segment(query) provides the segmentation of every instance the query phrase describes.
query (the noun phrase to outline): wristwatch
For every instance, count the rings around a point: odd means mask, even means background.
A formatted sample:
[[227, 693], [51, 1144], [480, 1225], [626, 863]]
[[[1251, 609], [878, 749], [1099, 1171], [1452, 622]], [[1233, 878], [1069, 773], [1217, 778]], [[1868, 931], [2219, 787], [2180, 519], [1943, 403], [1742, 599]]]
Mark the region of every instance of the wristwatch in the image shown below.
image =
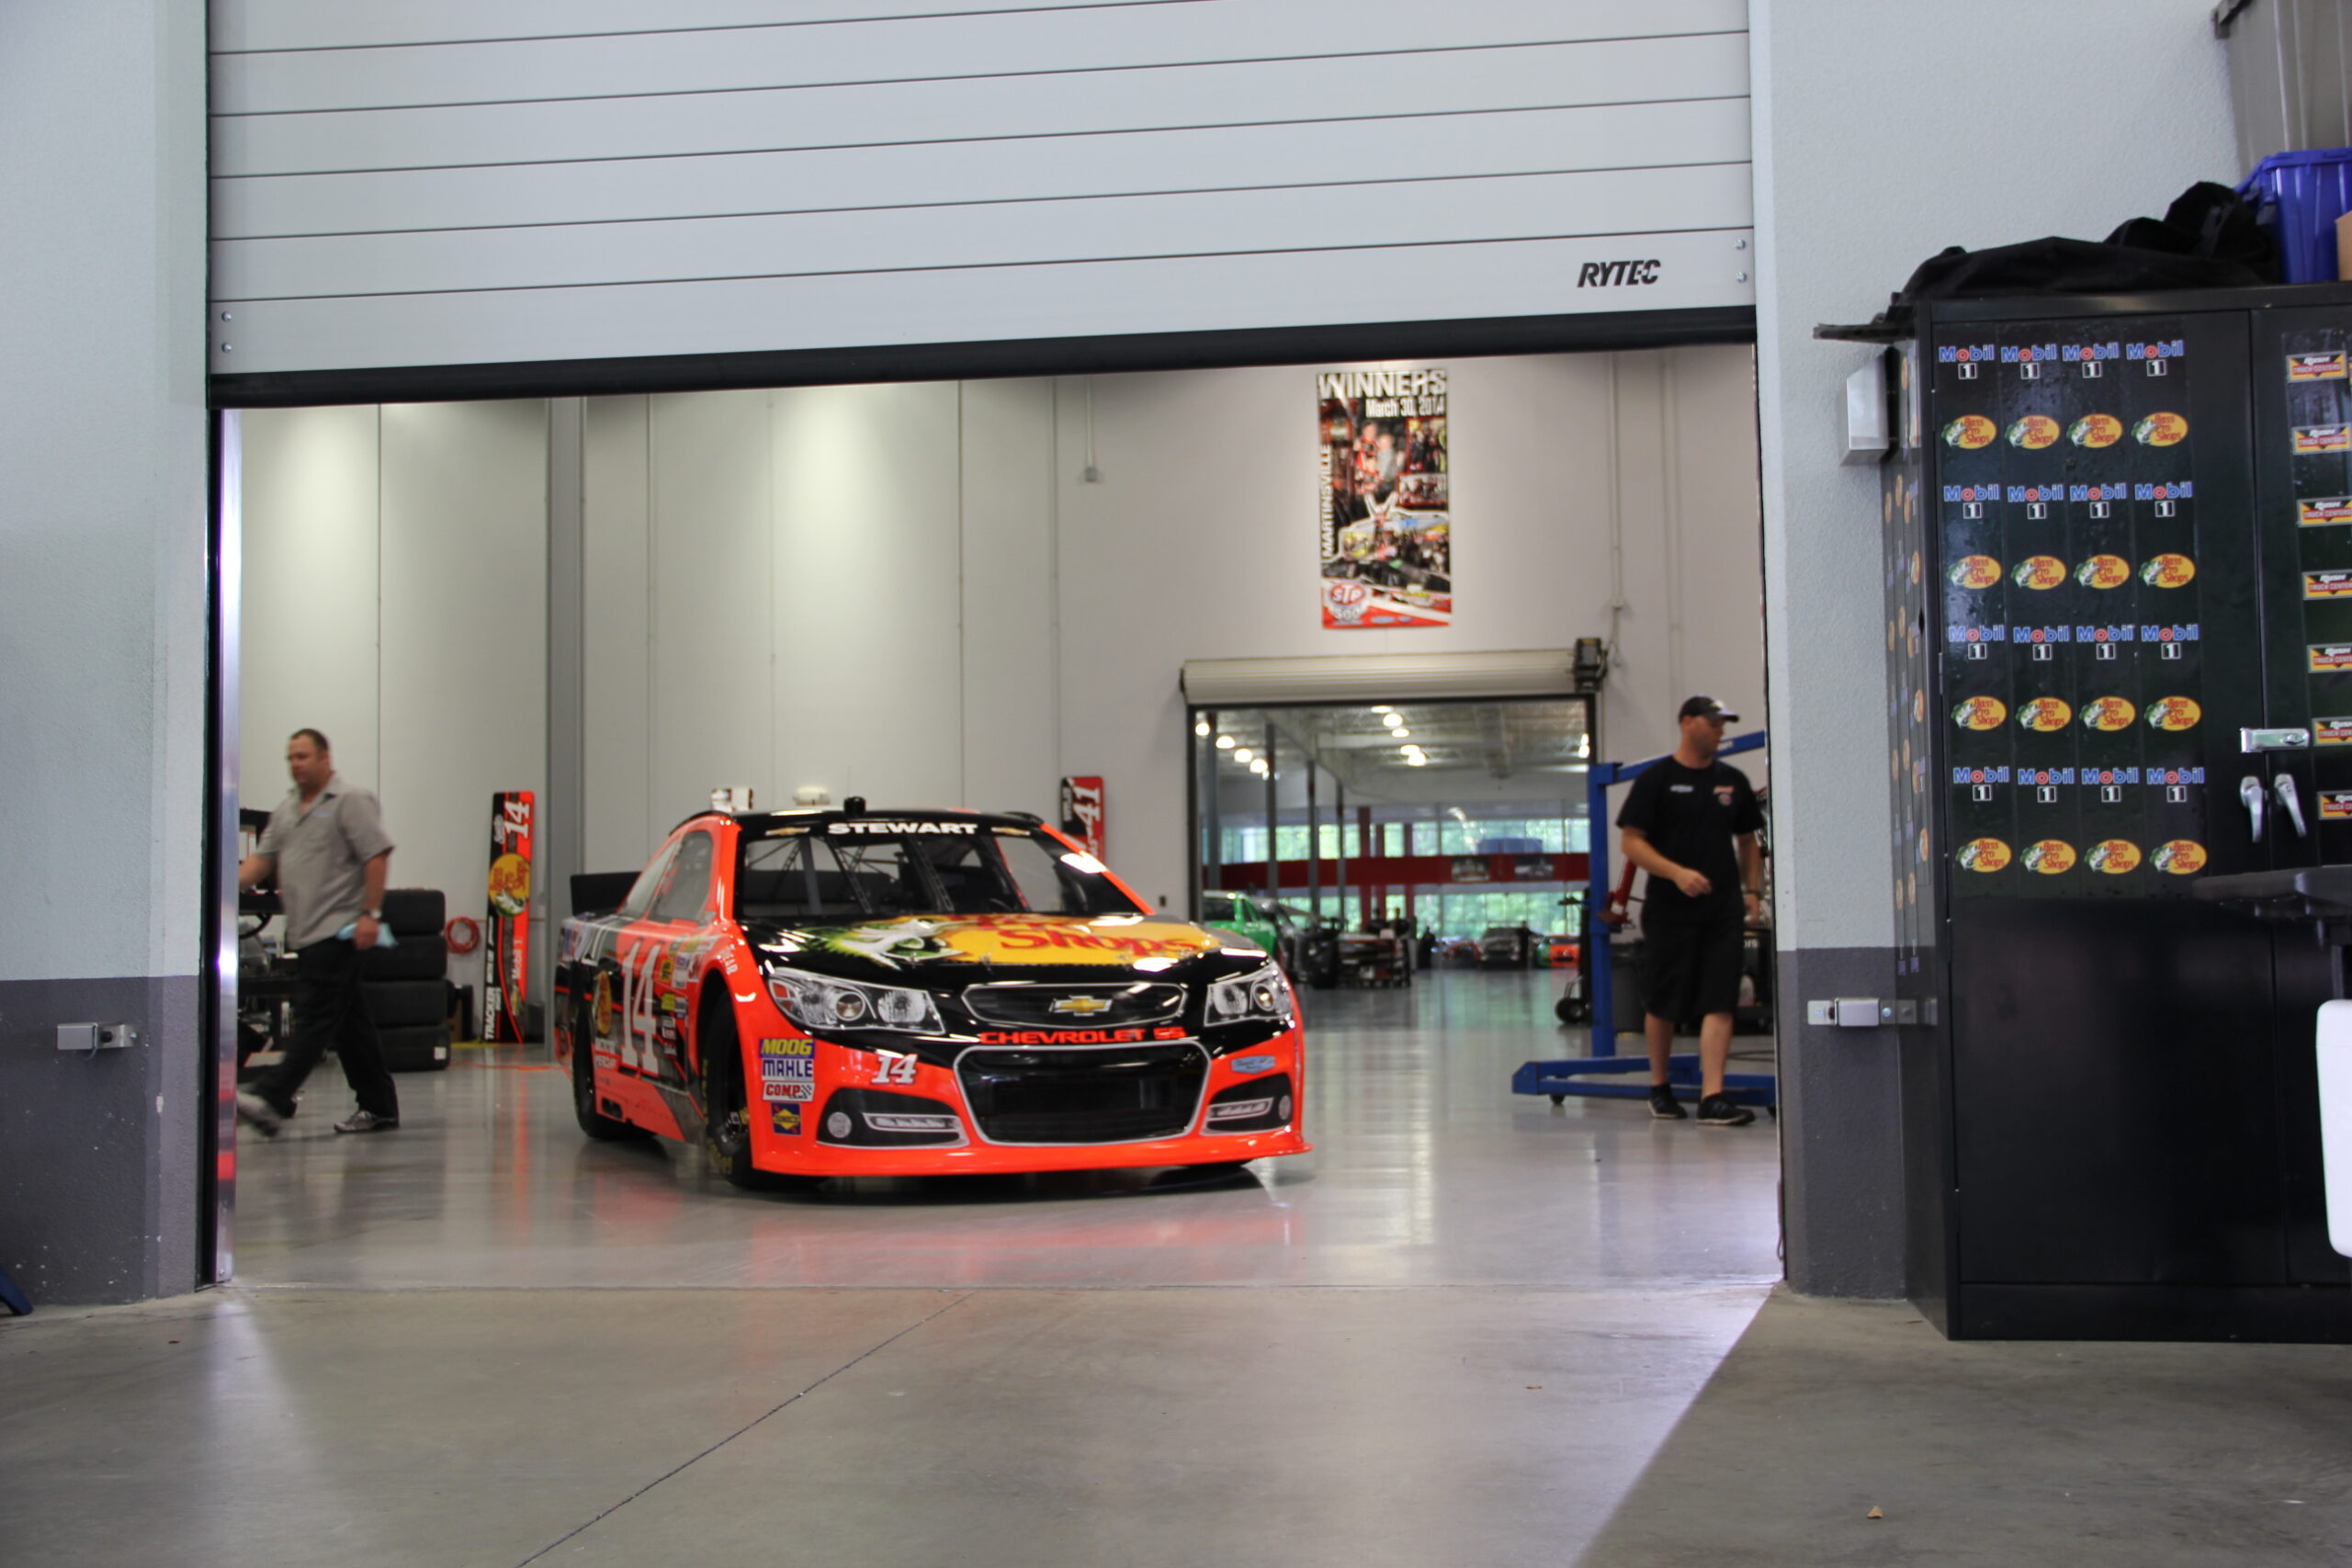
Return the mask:
[[380, 908], [363, 909], [363, 917], [381, 922], [384, 915]]

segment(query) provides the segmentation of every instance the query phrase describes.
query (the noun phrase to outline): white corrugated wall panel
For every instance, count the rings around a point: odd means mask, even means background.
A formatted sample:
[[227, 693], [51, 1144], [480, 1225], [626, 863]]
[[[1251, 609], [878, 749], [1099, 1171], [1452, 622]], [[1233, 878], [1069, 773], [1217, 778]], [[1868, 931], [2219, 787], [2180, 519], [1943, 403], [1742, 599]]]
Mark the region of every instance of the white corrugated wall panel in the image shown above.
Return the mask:
[[[1739, 243], [1751, 222], [1742, 0], [1666, 0], [1634, 9], [1596, 0], [1132, 0], [1096, 6], [821, 5], [788, 24], [747, 25], [762, 8], [722, 0], [658, 10], [642, 1], [393, 7], [219, 0], [214, 27], [214, 369], [268, 372], [1737, 305], [1753, 299]], [[1656, 286], [1578, 288], [1587, 261], [1657, 258]]]

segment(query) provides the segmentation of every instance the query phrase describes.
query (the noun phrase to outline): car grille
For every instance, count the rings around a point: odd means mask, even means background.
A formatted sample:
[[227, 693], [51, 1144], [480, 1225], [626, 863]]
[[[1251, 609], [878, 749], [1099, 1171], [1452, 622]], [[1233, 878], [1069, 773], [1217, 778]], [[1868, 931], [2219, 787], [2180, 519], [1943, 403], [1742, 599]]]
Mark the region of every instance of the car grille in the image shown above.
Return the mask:
[[1178, 984], [1031, 985], [1010, 983], [971, 986], [962, 993], [966, 1006], [980, 1021], [1001, 1027], [1030, 1028], [1114, 1027], [1161, 1022], [1176, 1018], [1184, 1004], [1185, 988]]
[[978, 1049], [967, 1052], [958, 1062], [958, 1077], [974, 1119], [985, 1138], [999, 1144], [1077, 1145], [1130, 1142], [1179, 1135], [1191, 1129], [1206, 1072], [1206, 1056], [1196, 1045], [1186, 1043], [1043, 1051]]

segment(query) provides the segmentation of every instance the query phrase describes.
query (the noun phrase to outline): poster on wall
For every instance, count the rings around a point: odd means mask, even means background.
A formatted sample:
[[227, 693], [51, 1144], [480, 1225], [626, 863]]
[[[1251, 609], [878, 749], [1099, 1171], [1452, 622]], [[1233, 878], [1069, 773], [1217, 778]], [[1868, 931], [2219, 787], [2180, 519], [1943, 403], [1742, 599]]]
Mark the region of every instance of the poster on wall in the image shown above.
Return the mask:
[[535, 801], [531, 790], [494, 794], [488, 877], [488, 931], [485, 942], [481, 1034], [487, 1043], [524, 1042], [527, 1026], [527, 976]]
[[1101, 776], [1067, 776], [1060, 781], [1059, 830], [1080, 843], [1098, 860], [1106, 859], [1104, 782]]
[[1317, 489], [1322, 625], [1331, 629], [1385, 629], [1450, 626], [1453, 615], [1447, 375], [1443, 367], [1320, 372], [1317, 377], [1320, 451]]

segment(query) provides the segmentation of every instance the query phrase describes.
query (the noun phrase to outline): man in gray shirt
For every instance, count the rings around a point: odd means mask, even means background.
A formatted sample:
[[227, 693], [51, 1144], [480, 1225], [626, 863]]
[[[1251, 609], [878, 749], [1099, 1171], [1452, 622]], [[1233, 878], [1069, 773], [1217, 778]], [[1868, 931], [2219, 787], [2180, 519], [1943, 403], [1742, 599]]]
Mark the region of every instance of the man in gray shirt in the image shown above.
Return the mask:
[[295, 787], [275, 809], [255, 850], [239, 867], [240, 887], [250, 888], [274, 877], [283, 903], [285, 948], [294, 958], [293, 1034], [278, 1065], [265, 1070], [236, 1097], [239, 1118], [270, 1137], [295, 1111], [297, 1092], [332, 1043], [359, 1108], [334, 1130], [352, 1134], [385, 1131], [399, 1126], [397, 1093], [360, 994], [360, 953], [378, 942], [391, 849], [374, 793], [346, 785], [334, 773], [328, 741], [318, 730], [305, 728], [290, 737], [286, 756]]

